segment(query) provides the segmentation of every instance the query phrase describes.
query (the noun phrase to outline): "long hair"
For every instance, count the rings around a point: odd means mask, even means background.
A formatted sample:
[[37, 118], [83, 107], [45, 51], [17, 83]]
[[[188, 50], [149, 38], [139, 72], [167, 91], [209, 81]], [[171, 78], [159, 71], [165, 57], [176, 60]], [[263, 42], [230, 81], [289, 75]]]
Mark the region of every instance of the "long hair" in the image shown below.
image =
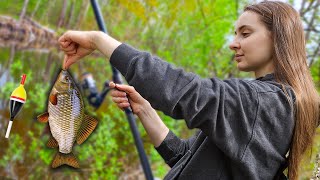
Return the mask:
[[256, 13], [260, 16], [260, 19], [270, 32], [272, 35], [274, 46], [274, 54], [273, 59], [275, 68], [274, 73], [276, 80], [283, 85], [287, 85], [291, 86], [296, 96], [295, 107], [295, 125], [290, 147], [288, 161], [288, 175], [290, 180], [296, 180], [299, 175], [299, 165], [305, 152], [312, 147], [313, 140], [319, 120], [319, 96], [313, 82], [307, 63], [304, 33], [302, 23], [298, 12], [290, 5], [282, 2], [270, 1], [264, 1], [257, 4], [250, 5], [244, 8], [244, 11], [250, 11]]

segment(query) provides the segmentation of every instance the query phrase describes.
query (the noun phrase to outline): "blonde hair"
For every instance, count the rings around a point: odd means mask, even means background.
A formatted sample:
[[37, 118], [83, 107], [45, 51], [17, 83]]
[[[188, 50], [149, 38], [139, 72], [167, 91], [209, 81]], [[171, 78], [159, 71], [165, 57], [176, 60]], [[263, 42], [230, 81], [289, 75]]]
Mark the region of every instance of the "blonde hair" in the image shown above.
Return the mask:
[[282, 84], [291, 86], [296, 96], [295, 107], [295, 126], [290, 148], [288, 166], [288, 176], [290, 180], [294, 180], [298, 179], [299, 173], [299, 165], [306, 150], [312, 146], [314, 135], [319, 122], [319, 96], [313, 82], [307, 63], [304, 33], [302, 23], [298, 12], [290, 5], [282, 2], [270, 1], [263, 1], [263, 2], [245, 7], [244, 11], [250, 11], [256, 13], [260, 16], [260, 19], [272, 34], [274, 45], [274, 57], [273, 57], [275, 68], [274, 73], [277, 81]]

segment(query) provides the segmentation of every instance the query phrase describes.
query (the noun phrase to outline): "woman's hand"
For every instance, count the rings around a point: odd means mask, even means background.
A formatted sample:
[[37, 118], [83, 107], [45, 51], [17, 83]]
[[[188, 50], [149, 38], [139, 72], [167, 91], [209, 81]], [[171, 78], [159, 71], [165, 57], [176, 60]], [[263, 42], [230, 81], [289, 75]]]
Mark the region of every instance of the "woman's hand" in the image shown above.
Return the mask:
[[67, 69], [73, 64], [82, 58], [92, 53], [96, 48], [108, 58], [110, 58], [112, 53], [121, 43], [108, 35], [100, 31], [68, 31], [59, 38], [60, 49], [65, 52], [65, 56], [63, 64], [63, 69]]
[[84, 57], [92, 53], [96, 48], [94, 41], [96, 31], [67, 31], [66, 33], [62, 35], [59, 39], [60, 48], [65, 52], [65, 56], [63, 65], [63, 69], [68, 69], [70, 65], [71, 65], [79, 60]]
[[[116, 84], [112, 82], [110, 82], [109, 85], [110, 88], [115, 88], [111, 93], [112, 98], [113, 102], [115, 102], [119, 108], [123, 109], [131, 106], [133, 113], [138, 115], [142, 113], [145, 109], [149, 109], [149, 107], [151, 107], [150, 103], [146, 100], [135, 90], [133, 86], [124, 85]], [[128, 98], [129, 96], [129, 100]]]
[[131, 105], [133, 113], [137, 114], [140, 120], [151, 140], [151, 141], [155, 147], [159, 147], [169, 132], [168, 128], [162, 121], [155, 110], [151, 107], [150, 103], [146, 100], [135, 90], [133, 86], [123, 85], [116, 84], [110, 81], [109, 86], [112, 88], [116, 88], [111, 92], [112, 100], [117, 103], [118, 107], [122, 109], [130, 106]]

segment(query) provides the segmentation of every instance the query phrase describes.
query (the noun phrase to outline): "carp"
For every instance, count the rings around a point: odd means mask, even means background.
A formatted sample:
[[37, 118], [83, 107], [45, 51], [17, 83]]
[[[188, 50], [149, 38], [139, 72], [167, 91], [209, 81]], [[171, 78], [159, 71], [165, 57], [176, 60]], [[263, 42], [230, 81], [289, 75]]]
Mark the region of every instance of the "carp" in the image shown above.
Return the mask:
[[80, 92], [71, 76], [68, 71], [62, 70], [58, 76], [51, 91], [49, 96], [48, 107], [48, 111], [42, 114], [37, 117], [38, 121], [43, 122], [41, 123], [49, 122], [50, 131], [52, 136], [50, 138], [47, 144], [48, 147], [53, 148], [60, 148], [52, 162], [52, 168], [56, 168], [64, 164], [68, 165], [75, 168], [79, 168], [79, 162], [73, 154], [72, 149], [75, 142], [80, 145], [86, 140], [96, 127], [98, 123], [96, 119], [84, 113], [84, 105], [82, 97]]

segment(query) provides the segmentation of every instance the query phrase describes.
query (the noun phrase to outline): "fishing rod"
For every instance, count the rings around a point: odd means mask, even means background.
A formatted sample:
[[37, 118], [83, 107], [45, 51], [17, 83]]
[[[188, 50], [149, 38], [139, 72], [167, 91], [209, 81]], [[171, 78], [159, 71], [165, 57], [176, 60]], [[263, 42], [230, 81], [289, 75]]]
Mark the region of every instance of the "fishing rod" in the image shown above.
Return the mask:
[[[130, 125], [131, 131], [133, 135], [135, 142], [136, 147], [138, 151], [140, 160], [144, 171], [145, 176], [147, 180], [153, 180], [153, 177], [151, 169], [149, 164], [148, 159], [144, 150], [142, 142], [136, 123], [135, 118], [132, 111], [128, 108], [125, 108], [125, 112]], [[98, 4], [95, 0], [91, 0], [91, 4], [93, 8], [97, 23], [98, 23], [99, 29], [105, 33], [107, 33], [107, 32], [101, 11]], [[112, 66], [111, 65], [113, 76], [113, 81], [117, 84], [122, 84], [122, 82], [120, 74], [118, 70]]]
[[96, 109], [98, 109], [102, 104], [108, 92], [111, 90], [109, 86], [110, 81], [106, 80], [103, 86], [103, 89], [99, 92], [96, 86], [95, 80], [94, 79], [91, 73], [86, 72], [84, 73], [83, 73], [81, 77], [80, 86], [82, 89], [88, 101], [88, 103]]

